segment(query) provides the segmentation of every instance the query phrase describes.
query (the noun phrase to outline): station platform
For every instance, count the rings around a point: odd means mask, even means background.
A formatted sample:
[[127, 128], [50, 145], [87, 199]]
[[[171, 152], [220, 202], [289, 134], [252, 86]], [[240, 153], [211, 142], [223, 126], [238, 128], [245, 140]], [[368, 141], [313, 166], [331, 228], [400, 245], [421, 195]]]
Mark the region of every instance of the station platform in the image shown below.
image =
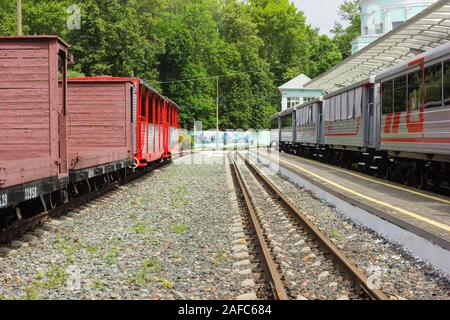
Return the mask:
[[[380, 179], [349, 170], [293, 155], [279, 152], [275, 150], [259, 149], [250, 151], [251, 156], [256, 160], [267, 165], [267, 160], [283, 169], [289, 171], [305, 180], [312, 185], [319, 188], [336, 197], [354, 206], [362, 209], [376, 216], [429, 241], [433, 244], [437, 245], [446, 251], [450, 251], [450, 198], [417, 189], [407, 187], [397, 183]], [[441, 261], [441, 263], [447, 264], [450, 271], [450, 261]]]

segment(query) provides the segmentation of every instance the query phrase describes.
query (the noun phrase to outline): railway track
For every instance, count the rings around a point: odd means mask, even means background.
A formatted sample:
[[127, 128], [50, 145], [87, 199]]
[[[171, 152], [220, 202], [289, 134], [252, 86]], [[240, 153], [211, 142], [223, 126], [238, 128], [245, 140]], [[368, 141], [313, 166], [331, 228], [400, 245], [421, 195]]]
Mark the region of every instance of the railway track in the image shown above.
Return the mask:
[[254, 235], [255, 246], [258, 250], [261, 263], [265, 275], [264, 279], [268, 282], [273, 298], [282, 300], [291, 299], [362, 299], [385, 300], [390, 298], [379, 290], [371, 286], [367, 275], [353, 263], [303, 214], [290, 202], [274, 184], [263, 175], [259, 169], [239, 154], [232, 154], [228, 154], [237, 191], [241, 195]]

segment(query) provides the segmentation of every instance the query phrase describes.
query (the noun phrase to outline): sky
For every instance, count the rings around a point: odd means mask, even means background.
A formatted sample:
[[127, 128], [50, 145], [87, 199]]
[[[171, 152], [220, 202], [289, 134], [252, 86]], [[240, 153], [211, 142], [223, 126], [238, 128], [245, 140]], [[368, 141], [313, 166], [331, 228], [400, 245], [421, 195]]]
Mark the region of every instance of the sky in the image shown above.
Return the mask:
[[320, 28], [320, 32], [326, 34], [330, 35], [330, 31], [334, 26], [335, 21], [339, 20], [338, 11], [339, 6], [345, 1], [343, 0], [291, 0], [300, 10], [304, 11], [307, 18], [307, 22], [314, 27]]

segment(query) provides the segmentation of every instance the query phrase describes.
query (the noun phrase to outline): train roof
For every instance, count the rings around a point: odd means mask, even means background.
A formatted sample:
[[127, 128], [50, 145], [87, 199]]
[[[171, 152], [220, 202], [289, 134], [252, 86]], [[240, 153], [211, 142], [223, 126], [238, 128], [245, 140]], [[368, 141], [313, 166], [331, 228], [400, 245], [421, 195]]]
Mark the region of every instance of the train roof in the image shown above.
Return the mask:
[[66, 43], [63, 39], [58, 36], [54, 35], [34, 35], [30, 36], [26, 35], [28, 36], [0, 36], [0, 41], [3, 40], [13, 41], [16, 40], [48, 40], [55, 39], [61, 44], [67, 47], [69, 49], [70, 45]]
[[445, 44], [423, 53], [418, 55], [415, 57], [398, 64], [385, 71], [381, 73], [376, 76], [376, 82], [386, 78], [396, 74], [402, 72], [411, 67], [420, 63], [425, 63], [432, 60], [437, 59], [450, 54], [450, 42]]
[[153, 87], [143, 80], [139, 78], [124, 77], [102, 76], [94, 76], [92, 77], [84, 77], [68, 78], [68, 81], [71, 82], [76, 81], [81, 82], [85, 81], [100, 82], [125, 82], [138, 83], [144, 86], [148, 89], [156, 94], [162, 99], [170, 103], [180, 110], [180, 106], [167, 97], [161, 94]]
[[352, 84], [341, 89], [328, 94], [324, 96], [324, 99], [327, 99], [345, 92], [348, 91], [349, 91], [367, 84], [371, 84], [375, 83], [375, 76], [371, 76], [371, 77], [365, 79], [357, 82], [357, 83]]

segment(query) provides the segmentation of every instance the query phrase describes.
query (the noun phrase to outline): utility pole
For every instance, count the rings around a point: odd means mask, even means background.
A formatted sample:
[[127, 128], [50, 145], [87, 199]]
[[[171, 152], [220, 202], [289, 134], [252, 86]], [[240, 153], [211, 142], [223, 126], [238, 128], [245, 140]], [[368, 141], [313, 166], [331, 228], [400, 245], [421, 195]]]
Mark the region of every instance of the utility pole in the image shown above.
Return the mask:
[[219, 148], [219, 76], [217, 76], [216, 79], [216, 90], [217, 88], [216, 95], [216, 150], [220, 149]]
[[17, 7], [16, 9], [17, 19], [16, 17], [17, 27], [17, 36], [21, 36], [23, 35], [22, 22], [22, 0], [16, 0]]

